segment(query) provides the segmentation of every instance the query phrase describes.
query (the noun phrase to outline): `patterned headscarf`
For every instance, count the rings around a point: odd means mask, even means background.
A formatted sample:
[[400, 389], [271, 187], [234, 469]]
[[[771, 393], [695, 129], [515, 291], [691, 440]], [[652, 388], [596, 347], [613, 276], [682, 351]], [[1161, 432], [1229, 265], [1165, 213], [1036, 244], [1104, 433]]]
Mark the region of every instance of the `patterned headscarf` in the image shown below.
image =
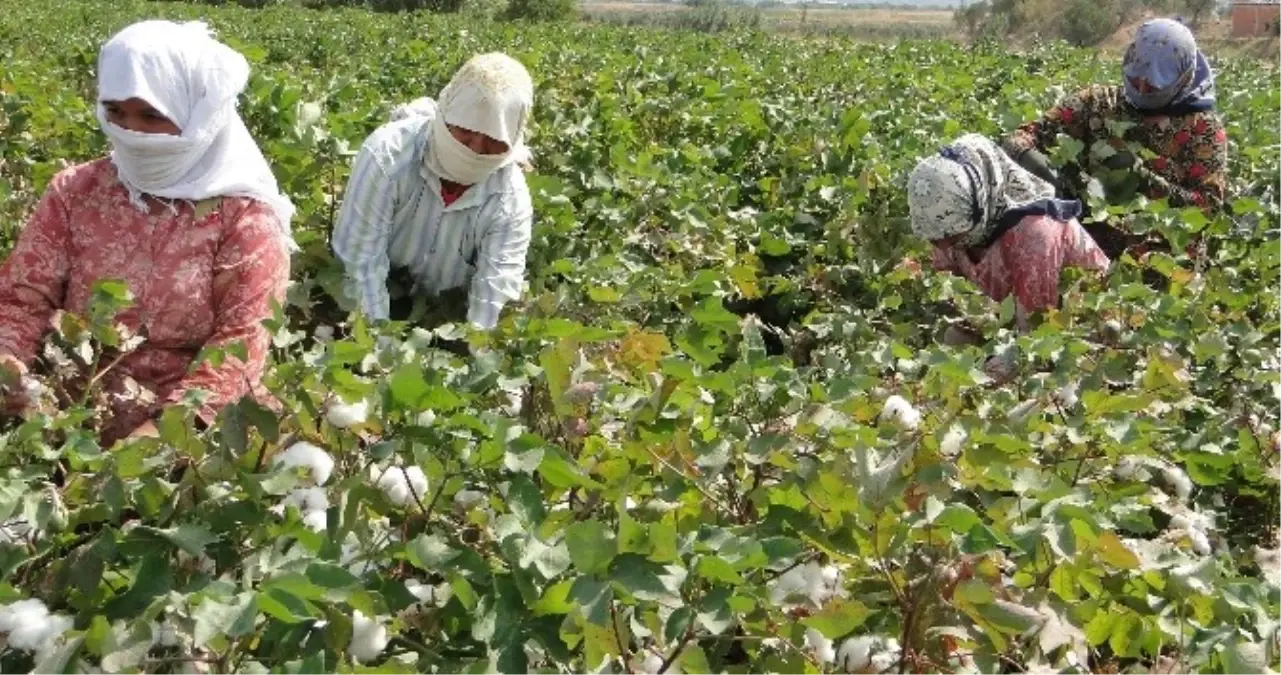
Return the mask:
[[963, 233], [962, 244], [967, 247], [986, 247], [1004, 228], [1028, 215], [1047, 214], [1061, 220], [1069, 220], [1080, 215], [1079, 202], [1056, 200], [1053, 186], [1022, 168], [989, 139], [977, 134], [966, 134], [935, 155], [922, 159], [911, 173], [908, 182], [908, 196], [912, 230], [917, 235], [932, 242]]
[[[1145, 111], [1193, 112], [1213, 109], [1215, 105], [1214, 75], [1203, 53], [1198, 49], [1194, 36], [1188, 27], [1173, 19], [1156, 19], [1147, 22], [1140, 27], [1127, 51], [1123, 62], [1124, 90], [1127, 100], [1136, 107]], [[1151, 93], [1141, 93], [1134, 85], [1135, 79], [1143, 79], [1155, 89]]]

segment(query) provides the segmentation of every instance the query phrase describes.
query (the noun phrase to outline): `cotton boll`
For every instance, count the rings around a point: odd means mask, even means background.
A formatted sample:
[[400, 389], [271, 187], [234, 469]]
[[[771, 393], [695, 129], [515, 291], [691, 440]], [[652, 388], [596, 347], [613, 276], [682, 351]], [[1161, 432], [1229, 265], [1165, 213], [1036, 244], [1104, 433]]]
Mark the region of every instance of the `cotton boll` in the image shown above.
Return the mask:
[[1124, 480], [1134, 480], [1143, 464], [1135, 458], [1127, 456], [1122, 458], [1115, 467], [1114, 472], [1117, 478]]
[[1079, 401], [1078, 391], [1080, 385], [1076, 382], [1070, 382], [1058, 389], [1055, 393], [1055, 399], [1063, 409], [1070, 409], [1076, 406]]
[[806, 648], [812, 652], [816, 660], [821, 664], [828, 664], [834, 662], [836, 658], [836, 654], [832, 641], [815, 628], [810, 628], [806, 630], [805, 639]]
[[398, 506], [404, 506], [414, 500], [415, 496], [420, 500], [426, 497], [428, 485], [427, 480], [421, 468], [414, 466], [406, 468], [402, 467], [389, 467], [377, 481], [377, 485], [392, 503]]
[[0, 633], [10, 633], [23, 624], [42, 623], [47, 620], [49, 613], [43, 601], [34, 598], [20, 600], [5, 606], [0, 606]]
[[181, 636], [174, 625], [169, 620], [162, 622], [152, 622], [151, 627], [152, 643], [153, 647], [169, 648], [181, 646], [182, 642]]
[[857, 636], [845, 640], [841, 645], [836, 658], [836, 664], [844, 673], [857, 673], [865, 671], [871, 663], [871, 654], [875, 639], [871, 636]]
[[334, 336], [334, 327], [327, 325], [319, 325], [314, 330], [314, 336], [317, 341], [326, 342], [333, 340]]
[[958, 426], [953, 426], [948, 430], [940, 444], [940, 453], [944, 456], [950, 458], [954, 458], [960, 455], [964, 443], [967, 438], [966, 432]]
[[880, 672], [892, 672], [893, 667], [897, 666], [902, 657], [898, 651], [887, 651], [883, 652], [878, 652], [872, 655], [871, 666], [871, 671], [880, 674]]
[[906, 431], [914, 431], [918, 428], [921, 421], [921, 414], [905, 399], [898, 395], [893, 395], [886, 399], [880, 416]]
[[775, 605], [781, 605], [791, 596], [804, 592], [807, 587], [806, 574], [804, 566], [797, 566], [790, 569], [772, 581], [768, 586], [768, 590], [771, 603]]
[[643, 660], [633, 666], [633, 670], [637, 673], [645, 675], [656, 675], [662, 667], [663, 662], [663, 658], [650, 652]]
[[1192, 544], [1193, 550], [1200, 555], [1210, 555], [1212, 552], [1212, 547], [1208, 538], [1205, 532], [1197, 528], [1193, 528], [1186, 531], [1188, 537]]
[[1162, 477], [1164, 482], [1172, 488], [1179, 500], [1186, 503], [1190, 498], [1194, 487], [1192, 482], [1188, 476], [1181, 468], [1170, 466], [1162, 470]]
[[308, 442], [298, 442], [291, 446], [283, 452], [276, 455], [272, 460], [273, 466], [283, 469], [293, 469], [299, 467], [307, 468], [310, 472], [312, 481], [317, 485], [324, 485], [330, 476], [334, 466], [334, 460], [322, 449]]
[[839, 571], [833, 566], [821, 567], [816, 562], [812, 561], [805, 566], [806, 594], [814, 605], [821, 606], [835, 595], [839, 579]]
[[8, 643], [11, 648], [29, 651], [36, 651], [44, 649], [54, 640], [73, 627], [74, 622], [70, 617], [50, 614], [42, 601], [18, 601], [25, 604], [11, 615], [11, 628], [8, 632]]
[[385, 648], [388, 642], [387, 628], [375, 620], [367, 617], [357, 609], [353, 614], [352, 621], [352, 635], [348, 653], [356, 663], [366, 663], [377, 658]]
[[307, 528], [315, 532], [325, 531], [327, 528], [327, 512], [323, 510], [306, 511], [303, 515], [302, 522]]
[[436, 417], [435, 411], [430, 410], [419, 413], [415, 420], [415, 425], [422, 427], [429, 427], [434, 424]]
[[364, 400], [353, 403], [347, 403], [340, 400], [334, 400], [327, 405], [326, 419], [332, 426], [342, 429], [365, 423], [368, 416], [368, 402]]
[[282, 502], [282, 506], [292, 506], [301, 512], [305, 513], [313, 511], [324, 511], [329, 508], [329, 502], [326, 493], [323, 488], [317, 487], [293, 490]]

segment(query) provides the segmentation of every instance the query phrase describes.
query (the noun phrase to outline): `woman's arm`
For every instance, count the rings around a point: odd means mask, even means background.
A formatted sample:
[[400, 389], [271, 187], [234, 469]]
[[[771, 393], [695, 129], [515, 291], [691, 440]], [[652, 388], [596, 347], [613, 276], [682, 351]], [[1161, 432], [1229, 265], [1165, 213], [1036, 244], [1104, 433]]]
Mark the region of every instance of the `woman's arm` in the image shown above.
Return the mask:
[[36, 355], [53, 313], [63, 306], [70, 259], [70, 238], [69, 215], [62, 198], [59, 178], [55, 178], [26, 224], [8, 258], [0, 268], [0, 354], [8, 354], [24, 364], [30, 364]]
[[168, 404], [180, 402], [187, 390], [203, 389], [211, 395], [199, 414], [204, 422], [212, 423], [219, 409], [252, 392], [261, 378], [271, 337], [262, 322], [272, 315], [272, 301], [283, 301], [289, 275], [290, 261], [285, 239], [280, 233], [274, 213], [261, 202], [252, 202], [245, 210], [237, 214], [228, 234], [219, 247], [214, 264], [212, 300], [214, 304], [215, 328], [204, 348], [227, 348], [237, 343], [243, 344], [248, 358], [243, 361], [229, 354], [221, 365], [214, 367], [205, 362], [184, 378], [169, 396]]
[[475, 327], [485, 330], [495, 327], [503, 306], [519, 297], [523, 285], [526, 257], [531, 238], [533, 212], [527, 198], [502, 208], [481, 242], [476, 271], [471, 282], [467, 320]]
[[[1156, 158], [1138, 170], [1147, 185], [1146, 195], [1152, 199], [1168, 198], [1169, 205], [1176, 207], [1194, 206], [1216, 210], [1222, 206], [1226, 195], [1227, 138], [1221, 121], [1214, 114], [1200, 114], [1186, 122], [1183, 129], [1176, 132], [1175, 139], [1178, 148], [1173, 158]], [[1184, 178], [1177, 183], [1167, 178], [1170, 172], [1165, 169], [1170, 162], [1174, 163], [1174, 170]]]
[[387, 279], [390, 266], [387, 247], [394, 204], [391, 181], [370, 148], [366, 146], [359, 150], [343, 199], [334, 233], [333, 246], [335, 254], [344, 266], [347, 279], [347, 291], [371, 320], [387, 319], [390, 314], [390, 298], [387, 287]]

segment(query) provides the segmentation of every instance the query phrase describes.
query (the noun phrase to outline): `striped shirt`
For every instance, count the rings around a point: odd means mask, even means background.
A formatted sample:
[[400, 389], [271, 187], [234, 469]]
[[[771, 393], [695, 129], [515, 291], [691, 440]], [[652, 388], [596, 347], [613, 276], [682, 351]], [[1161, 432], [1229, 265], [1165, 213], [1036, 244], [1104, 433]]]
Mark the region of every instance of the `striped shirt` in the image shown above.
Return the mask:
[[518, 298], [523, 286], [526, 256], [531, 237], [532, 205], [522, 170], [515, 164], [506, 165], [447, 205], [441, 195], [441, 181], [424, 163], [430, 117], [418, 116], [381, 126], [365, 141], [355, 160], [334, 233], [333, 249], [346, 268], [346, 291], [372, 320], [389, 319], [388, 274], [392, 265], [408, 268], [416, 282], [416, 290], [433, 294], [470, 284], [467, 320], [480, 329], [493, 328], [504, 305]]

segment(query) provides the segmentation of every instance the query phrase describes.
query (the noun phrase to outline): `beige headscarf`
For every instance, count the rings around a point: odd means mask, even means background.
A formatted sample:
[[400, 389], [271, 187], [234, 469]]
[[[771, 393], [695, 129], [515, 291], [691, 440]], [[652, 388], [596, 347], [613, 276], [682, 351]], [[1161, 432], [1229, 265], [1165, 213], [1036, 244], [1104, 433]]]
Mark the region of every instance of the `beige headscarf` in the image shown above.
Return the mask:
[[[475, 56], [465, 64], [442, 91], [437, 104], [438, 111], [431, 122], [426, 160], [429, 169], [445, 179], [465, 185], [477, 184], [495, 171], [528, 155], [523, 142], [532, 108], [534, 92], [532, 81], [526, 69], [514, 59], [500, 52]], [[456, 140], [446, 125], [453, 125], [484, 134], [509, 145], [508, 152], [498, 155], [480, 155]]]

